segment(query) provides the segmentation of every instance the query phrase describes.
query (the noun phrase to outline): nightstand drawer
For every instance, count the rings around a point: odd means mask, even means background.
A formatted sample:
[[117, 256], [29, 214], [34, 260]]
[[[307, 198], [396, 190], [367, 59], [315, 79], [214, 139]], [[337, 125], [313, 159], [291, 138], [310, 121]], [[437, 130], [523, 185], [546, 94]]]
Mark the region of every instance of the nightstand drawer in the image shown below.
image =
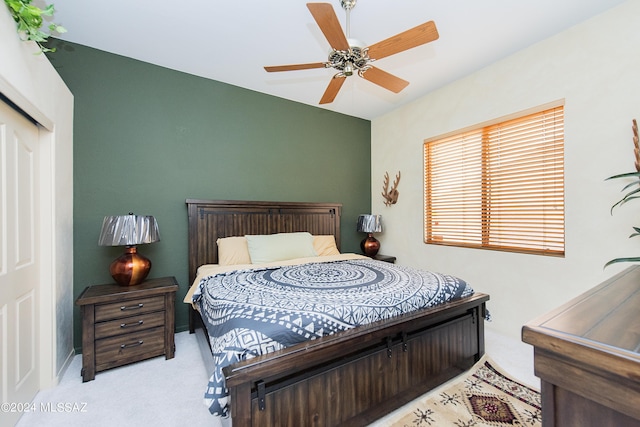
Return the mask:
[[165, 317], [165, 313], [160, 311], [161, 312], [156, 312], [123, 318], [113, 320], [99, 323], [95, 325], [95, 338], [99, 339], [117, 335], [127, 334], [160, 326], [164, 326]]
[[96, 366], [96, 370], [101, 370], [164, 354], [165, 344], [164, 340], [165, 336], [164, 327], [158, 327], [141, 332], [97, 340], [95, 344], [96, 353], [95, 358]]
[[141, 298], [107, 304], [97, 305], [95, 307], [95, 321], [97, 322], [114, 319], [119, 319], [127, 316], [164, 310], [164, 296], [155, 296], [153, 297]]

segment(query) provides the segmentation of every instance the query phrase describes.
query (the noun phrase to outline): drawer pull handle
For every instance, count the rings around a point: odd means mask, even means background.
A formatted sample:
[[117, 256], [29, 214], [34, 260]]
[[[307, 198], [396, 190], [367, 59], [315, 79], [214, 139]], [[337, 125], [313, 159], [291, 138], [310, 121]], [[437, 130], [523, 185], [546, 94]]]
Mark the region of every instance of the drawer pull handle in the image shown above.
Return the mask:
[[139, 320], [138, 322], [129, 324], [123, 323], [119, 326], [122, 328], [125, 328], [134, 326], [138, 326], [143, 324], [143, 320]]
[[137, 304], [139, 305], [133, 306], [121, 306], [120, 309], [122, 311], [133, 310], [142, 308], [145, 305], [142, 303]]
[[121, 348], [122, 349], [139, 346], [143, 344], [143, 342], [144, 341], [140, 340], [138, 342], [130, 344], [123, 344], [120, 346]]

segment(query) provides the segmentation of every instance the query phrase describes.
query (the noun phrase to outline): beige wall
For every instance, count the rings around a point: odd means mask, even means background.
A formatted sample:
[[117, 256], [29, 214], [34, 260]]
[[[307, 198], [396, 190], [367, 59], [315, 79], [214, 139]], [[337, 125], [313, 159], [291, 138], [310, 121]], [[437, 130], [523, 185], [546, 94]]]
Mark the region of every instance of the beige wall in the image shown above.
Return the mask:
[[15, 30], [15, 24], [6, 7], [0, 7], [0, 92], [40, 123], [41, 161], [40, 167], [42, 196], [40, 203], [43, 214], [40, 223], [42, 246], [40, 252], [42, 262], [40, 290], [41, 338], [40, 349], [43, 355], [40, 362], [41, 388], [56, 384], [60, 374], [73, 357], [73, 270], [72, 266], [73, 252], [73, 155], [72, 151], [73, 129], [73, 96], [44, 54], [35, 54], [38, 50], [34, 43], [20, 41]]
[[[628, 1], [620, 6], [453, 83], [389, 114], [372, 121], [372, 212], [382, 214], [385, 232], [380, 235], [381, 253], [398, 256], [398, 263], [455, 274], [469, 281], [475, 289], [492, 295], [489, 305], [493, 320], [487, 327], [517, 338], [524, 323], [590, 288], [629, 265], [618, 264], [603, 270], [603, 266], [608, 260], [620, 256], [640, 256], [640, 238], [628, 239], [634, 225], [640, 226], [640, 202], [630, 203], [610, 214], [610, 206], [617, 201], [623, 182], [604, 181], [607, 176], [634, 170], [631, 120], [640, 116], [640, 2]], [[423, 243], [423, 163], [422, 140], [560, 99], [565, 99], [565, 161], [566, 257], [560, 258], [428, 245]], [[384, 173], [388, 170], [392, 178], [399, 169], [402, 173], [399, 202], [387, 208], [380, 194]]]

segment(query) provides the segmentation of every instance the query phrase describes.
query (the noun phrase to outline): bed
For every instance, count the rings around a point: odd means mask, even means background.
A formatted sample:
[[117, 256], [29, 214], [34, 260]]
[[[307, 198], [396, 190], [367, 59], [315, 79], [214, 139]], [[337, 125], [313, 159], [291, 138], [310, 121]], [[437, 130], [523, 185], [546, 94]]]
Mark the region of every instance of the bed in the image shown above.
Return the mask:
[[[489, 295], [467, 291], [455, 284], [449, 284], [452, 293], [461, 292], [448, 302], [402, 314], [387, 315], [357, 327], [332, 330], [329, 335], [311, 333], [311, 340], [284, 340], [288, 345], [274, 348], [269, 352], [242, 357], [220, 369], [214, 365], [211, 342], [205, 324], [214, 329], [208, 306], [202, 303], [192, 305], [189, 318], [190, 332], [196, 333], [209, 372], [220, 372], [229, 400], [228, 412], [234, 426], [311, 426], [366, 425], [471, 367], [484, 353], [484, 321]], [[187, 199], [189, 239], [189, 276], [194, 285], [185, 299], [186, 304], [203, 297], [197, 289], [224, 288], [231, 277], [242, 276], [241, 280], [252, 280], [258, 273], [261, 281], [266, 277], [293, 277], [311, 265], [320, 266], [330, 262], [329, 275], [346, 265], [381, 276], [396, 275], [392, 265], [354, 254], [331, 254], [319, 261], [303, 258], [291, 261], [289, 267], [261, 264], [255, 268], [227, 266], [219, 271], [218, 240], [246, 236], [296, 235], [314, 237], [330, 238], [339, 253], [340, 243], [341, 205], [333, 203], [218, 201]], [[219, 360], [220, 350], [214, 345], [214, 353]], [[206, 273], [211, 266], [217, 274]], [[400, 275], [407, 272], [399, 265]], [[195, 307], [201, 307], [203, 317]]]

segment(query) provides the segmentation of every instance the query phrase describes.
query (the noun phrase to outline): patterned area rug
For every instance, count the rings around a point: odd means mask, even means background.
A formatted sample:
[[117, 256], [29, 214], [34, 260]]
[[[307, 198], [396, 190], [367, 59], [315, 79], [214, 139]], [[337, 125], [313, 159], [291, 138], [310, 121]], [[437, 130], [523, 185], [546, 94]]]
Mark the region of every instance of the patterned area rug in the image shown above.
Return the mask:
[[539, 391], [513, 380], [493, 361], [486, 355], [467, 372], [466, 372], [399, 409], [372, 425], [378, 427], [411, 427], [444, 426], [466, 427], [541, 426], [541, 401]]

